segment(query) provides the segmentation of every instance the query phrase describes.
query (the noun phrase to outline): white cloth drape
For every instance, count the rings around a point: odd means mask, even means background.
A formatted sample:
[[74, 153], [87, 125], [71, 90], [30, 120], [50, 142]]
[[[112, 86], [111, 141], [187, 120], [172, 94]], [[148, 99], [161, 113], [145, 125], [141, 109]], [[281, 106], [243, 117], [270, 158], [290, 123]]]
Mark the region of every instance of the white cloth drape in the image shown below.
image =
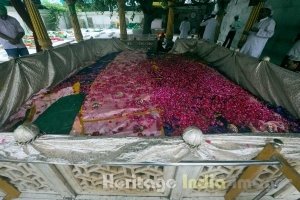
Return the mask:
[[298, 40], [293, 46], [288, 53], [288, 56], [290, 56], [290, 58], [296, 61], [300, 61], [300, 40]]

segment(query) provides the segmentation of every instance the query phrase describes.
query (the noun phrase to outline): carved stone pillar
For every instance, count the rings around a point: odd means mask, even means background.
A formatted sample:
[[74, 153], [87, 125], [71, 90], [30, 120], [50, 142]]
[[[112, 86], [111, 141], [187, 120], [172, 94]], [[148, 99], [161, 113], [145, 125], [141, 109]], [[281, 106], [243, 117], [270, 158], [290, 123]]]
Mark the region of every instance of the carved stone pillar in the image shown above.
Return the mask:
[[35, 31], [37, 36], [38, 42], [43, 50], [46, 50], [52, 48], [52, 43], [50, 39], [46, 29], [39, 12], [36, 6], [32, 1], [33, 0], [24, 0], [25, 5], [27, 9]]
[[83, 41], [83, 37], [80, 27], [76, 11], [75, 6], [76, 0], [66, 0], [66, 4], [67, 3], [70, 14], [71, 21], [74, 32], [75, 38], [77, 42]]
[[173, 39], [174, 29], [174, 10], [173, 5], [174, 7], [174, 2], [172, 1], [168, 1], [169, 12], [168, 13], [168, 19], [167, 24], [166, 37], [168, 40], [172, 40]]

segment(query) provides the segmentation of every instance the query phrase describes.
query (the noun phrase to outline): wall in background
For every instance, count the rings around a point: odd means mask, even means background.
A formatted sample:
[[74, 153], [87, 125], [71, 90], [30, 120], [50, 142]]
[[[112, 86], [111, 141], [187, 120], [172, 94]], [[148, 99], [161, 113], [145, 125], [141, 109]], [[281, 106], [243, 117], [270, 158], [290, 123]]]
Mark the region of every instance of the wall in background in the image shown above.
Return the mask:
[[[78, 17], [80, 24], [82, 28], [109, 28], [109, 27], [112, 23], [116, 23], [118, 20], [118, 13], [114, 11], [113, 15], [108, 11], [103, 12], [105, 13], [97, 12], [80, 12], [78, 13]], [[133, 20], [131, 20], [131, 19], [133, 12], [131, 11], [127, 11], [125, 15], [126, 19], [129, 23], [141, 23], [143, 18], [144, 17], [142, 12], [136, 12], [135, 11]], [[65, 27], [61, 27], [62, 29]], [[61, 20], [63, 20], [62, 17]]]
[[274, 36], [269, 40], [263, 52], [262, 56], [267, 56], [271, 57], [271, 62], [279, 65], [285, 55], [290, 49], [293, 46], [296, 35], [300, 32], [300, 0], [268, 0], [267, 3], [272, 8], [273, 12], [273, 17], [276, 22], [276, 28]]
[[[81, 28], [107, 28], [112, 24], [110, 23], [114, 23], [118, 21], [118, 13], [114, 11], [113, 15], [108, 11], [103, 13], [99, 12], [81, 12], [77, 13]], [[8, 15], [9, 15], [17, 19], [21, 25], [24, 29], [26, 33], [30, 32], [30, 30], [23, 21], [22, 19], [13, 7], [9, 6], [7, 7], [8, 11]], [[59, 28], [60, 30], [71, 29], [71, 25], [68, 12], [64, 14], [64, 15], [60, 17]], [[141, 22], [143, 18], [143, 13], [141, 12], [135, 12], [133, 20], [131, 20], [132, 15], [133, 11], [130, 11], [126, 12], [126, 18], [127, 18], [129, 23], [141, 23]], [[47, 10], [39, 10], [40, 13], [47, 29], [47, 30], [51, 30], [50, 26], [47, 22], [48, 14]]]

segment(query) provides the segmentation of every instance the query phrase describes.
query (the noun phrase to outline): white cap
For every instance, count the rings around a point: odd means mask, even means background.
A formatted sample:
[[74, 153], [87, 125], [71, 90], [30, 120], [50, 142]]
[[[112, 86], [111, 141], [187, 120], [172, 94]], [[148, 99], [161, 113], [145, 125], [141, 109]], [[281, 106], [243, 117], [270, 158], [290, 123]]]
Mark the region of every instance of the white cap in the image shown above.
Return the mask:
[[210, 14], [215, 15], [217, 14], [217, 11], [214, 11]]
[[263, 7], [263, 8], [267, 8], [271, 10], [271, 15], [275, 14], [274, 13], [274, 12], [271, 5], [270, 4], [266, 2]]
[[293, 55], [288, 58], [293, 61], [298, 61], [296, 62], [300, 61], [300, 56], [293, 56]]
[[263, 61], [265, 61], [270, 62], [270, 57], [266, 56], [264, 58], [263, 56]]
[[271, 4], [266, 2], [263, 6], [264, 8], [268, 8], [272, 10], [272, 8]]

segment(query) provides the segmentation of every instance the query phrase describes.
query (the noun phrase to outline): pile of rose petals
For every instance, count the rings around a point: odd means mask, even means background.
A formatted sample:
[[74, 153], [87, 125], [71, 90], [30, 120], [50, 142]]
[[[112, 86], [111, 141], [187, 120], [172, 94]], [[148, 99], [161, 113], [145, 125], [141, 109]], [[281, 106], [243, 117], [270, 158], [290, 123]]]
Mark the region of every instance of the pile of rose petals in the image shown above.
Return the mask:
[[82, 112], [84, 132], [94, 135], [131, 135], [156, 136], [161, 135], [161, 130], [167, 126], [172, 129], [171, 135], [180, 135], [185, 128], [192, 125], [198, 127], [206, 133], [223, 132], [238, 132], [245, 128], [249, 132], [288, 132], [290, 123], [278, 114], [270, 110], [245, 90], [230, 81], [213, 69], [203, 64], [192, 61], [180, 56], [170, 55], [161, 59], [146, 59], [144, 53], [127, 51], [119, 54], [95, 80], [90, 88], [90, 92], [85, 101]]
[[82, 109], [81, 118], [84, 133], [95, 135], [108, 135], [145, 136], [158, 136], [162, 135], [162, 124], [160, 116], [160, 110], [153, 106], [150, 101], [151, 95], [155, 91], [152, 87], [151, 77], [146, 68], [143, 68], [140, 64], [146, 61], [145, 53], [139, 52], [134, 52], [126, 51], [121, 53], [108, 65], [106, 69], [99, 74], [91, 86], [89, 94], [87, 95]]
[[178, 127], [181, 133], [183, 129], [191, 125], [195, 125], [205, 132], [211, 132], [212, 128], [217, 127], [224, 127], [223, 132], [236, 132], [227, 127], [236, 127], [238, 131], [239, 128], [246, 127], [255, 132], [287, 132], [289, 128], [289, 123], [278, 114], [270, 110], [245, 90], [230, 81], [213, 69], [203, 64], [183, 58], [182, 56], [176, 56], [172, 55], [162, 59], [155, 60], [155, 64], [152, 62], [144, 62], [143, 67], [149, 68], [149, 72], [154, 78], [158, 78], [152, 87], [156, 88], [151, 96], [151, 102], [159, 108], [164, 111], [162, 116], [163, 120], [173, 127]]
[[113, 59], [106, 67], [100, 62], [95, 63], [69, 78], [54, 88], [52, 92], [57, 93], [79, 81], [81, 85], [81, 92], [85, 93], [86, 97], [80, 113], [75, 121], [72, 133], [81, 134], [100, 135], [135, 136], [160, 136], [164, 134], [169, 136], [180, 135], [184, 129], [190, 126], [197, 126], [205, 133], [253, 132], [287, 132], [297, 130], [292, 128], [300, 124], [288, 120], [270, 109], [242, 88], [227, 79], [215, 70], [199, 62], [177, 55], [168, 55], [148, 60], [144, 52], [124, 51], [117, 55], [113, 55]]

